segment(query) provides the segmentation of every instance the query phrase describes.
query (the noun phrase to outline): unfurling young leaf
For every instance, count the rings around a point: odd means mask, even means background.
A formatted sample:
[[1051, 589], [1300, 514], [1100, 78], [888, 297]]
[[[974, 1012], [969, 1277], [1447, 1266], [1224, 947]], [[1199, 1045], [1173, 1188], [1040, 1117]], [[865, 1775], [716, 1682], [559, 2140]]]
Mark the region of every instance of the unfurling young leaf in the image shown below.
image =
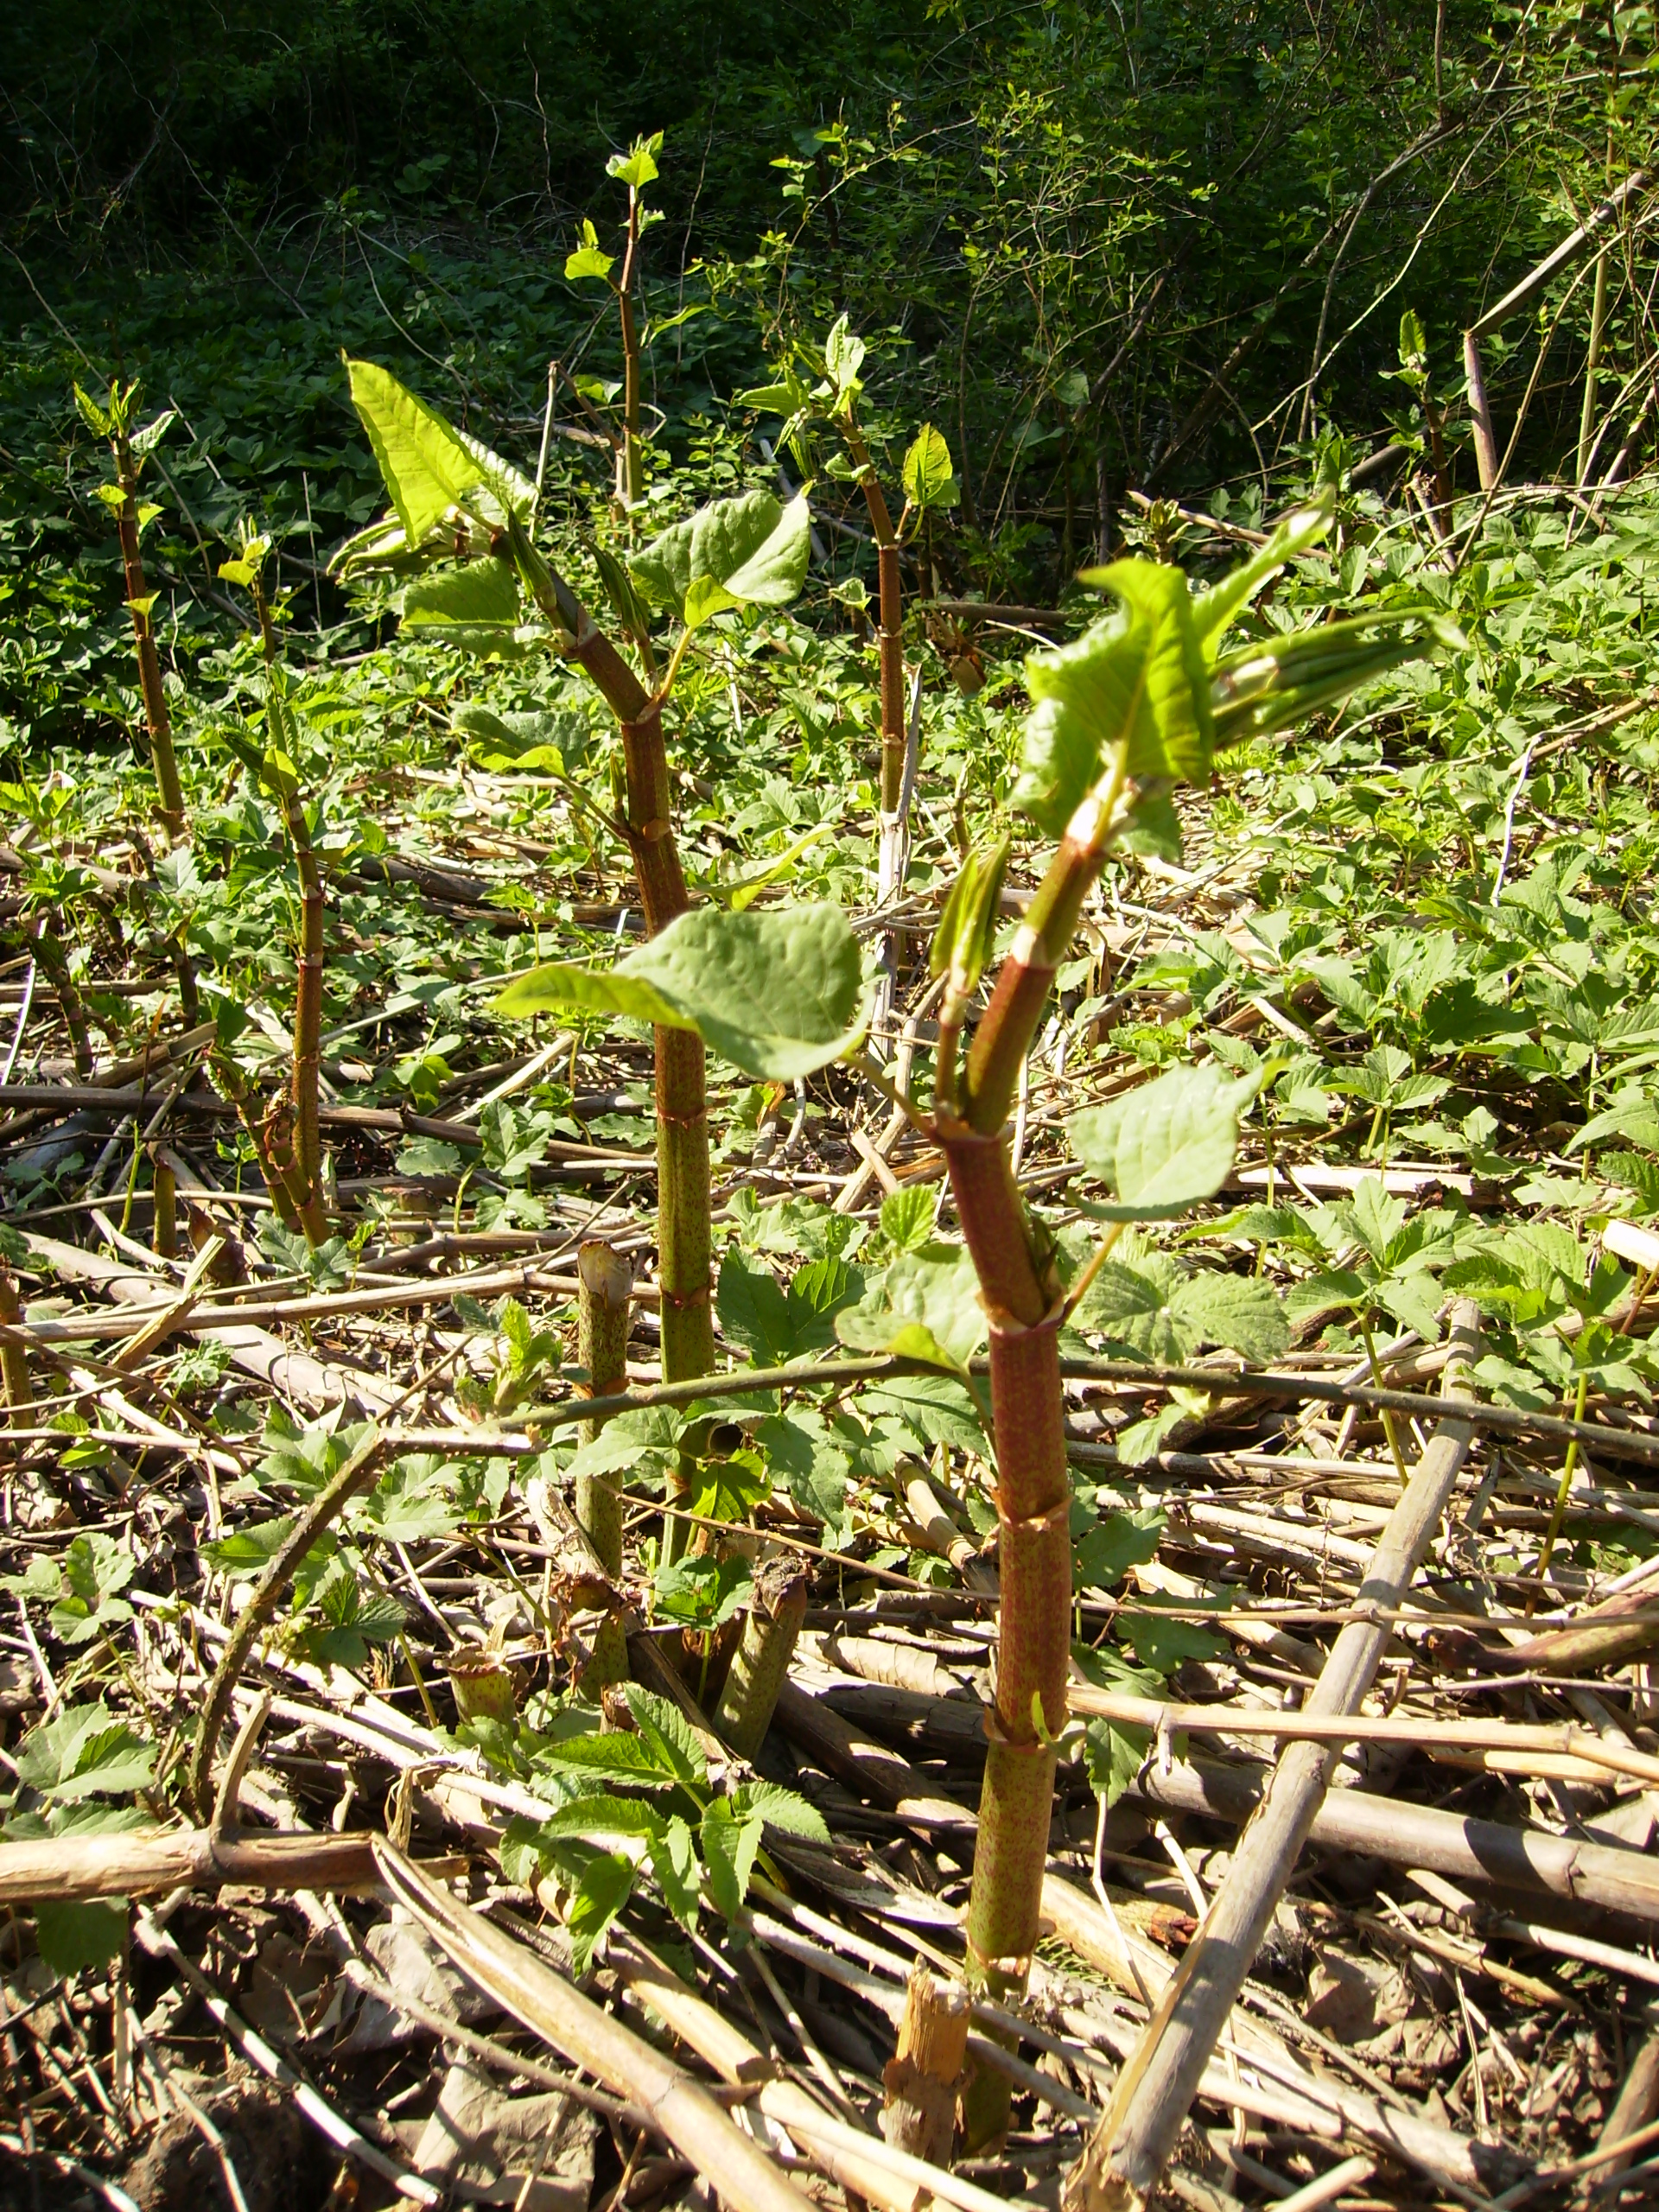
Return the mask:
[[655, 157], [662, 151], [664, 133], [658, 131], [653, 134], [637, 137], [626, 156], [619, 154], [609, 156], [606, 173], [638, 192], [658, 179], [659, 173]]
[[965, 997], [972, 993], [993, 952], [1000, 916], [1000, 899], [1011, 849], [1011, 837], [1005, 834], [994, 846], [970, 850], [946, 900], [930, 950], [930, 972], [932, 976], [950, 976], [952, 992]]
[[964, 1249], [933, 1247], [903, 1254], [891, 1264], [881, 1281], [860, 1305], [845, 1309], [836, 1316], [836, 1335], [851, 1350], [907, 1356], [966, 1375], [968, 1363], [985, 1338], [986, 1321], [972, 1261]]
[[590, 219], [583, 218], [582, 225], [582, 244], [567, 257], [563, 273], [569, 282], [593, 276], [607, 280], [614, 258], [599, 246], [596, 230]]

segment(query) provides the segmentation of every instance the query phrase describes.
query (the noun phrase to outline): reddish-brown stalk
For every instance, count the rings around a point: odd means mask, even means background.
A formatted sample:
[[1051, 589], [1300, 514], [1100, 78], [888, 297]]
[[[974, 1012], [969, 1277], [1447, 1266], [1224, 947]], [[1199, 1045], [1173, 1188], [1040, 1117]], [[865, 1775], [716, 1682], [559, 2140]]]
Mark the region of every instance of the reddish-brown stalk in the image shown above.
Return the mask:
[[[1071, 1609], [1070, 1500], [1058, 1354], [1063, 1292], [1045, 1250], [1031, 1230], [1014, 1180], [1003, 1127], [1052, 981], [1112, 839], [1125, 783], [1122, 749], [1103, 784], [1077, 808], [1001, 969], [959, 1083], [954, 1065], [955, 1034], [942, 1037], [938, 1135], [988, 1319], [993, 1422], [998, 1472], [1001, 1595], [996, 1702], [984, 1780], [967, 1934], [968, 1978], [996, 1996], [1022, 1992], [1036, 1942], [1058, 1735], [1065, 1722]], [[987, 2141], [1007, 2124], [1007, 2082], [982, 2070], [963, 2105], [970, 2140]]]

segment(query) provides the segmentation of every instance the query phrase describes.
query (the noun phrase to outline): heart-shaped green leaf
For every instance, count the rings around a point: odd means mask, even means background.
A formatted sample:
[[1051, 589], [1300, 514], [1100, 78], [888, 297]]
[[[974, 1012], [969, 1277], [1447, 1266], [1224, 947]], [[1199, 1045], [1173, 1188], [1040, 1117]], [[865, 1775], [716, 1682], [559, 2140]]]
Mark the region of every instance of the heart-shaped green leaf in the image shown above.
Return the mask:
[[903, 465], [902, 481], [907, 503], [919, 512], [957, 505], [961, 494], [954, 475], [950, 449], [944, 437], [931, 424], [925, 424], [907, 450]]
[[365, 428], [409, 547], [417, 547], [452, 506], [482, 487], [500, 518], [508, 507], [524, 512], [534, 505], [534, 485], [480, 442], [454, 428], [386, 371], [364, 360], [346, 361], [352, 398]]
[[784, 911], [737, 913], [704, 907], [684, 915], [612, 969], [598, 971], [556, 963], [533, 971], [511, 984], [496, 1002], [499, 1013], [521, 1016], [570, 1005], [601, 1010], [699, 1033], [709, 1046], [755, 1079], [791, 1083], [843, 1056], [863, 1026], [865, 992], [859, 945], [840, 909], [818, 903]]
[[810, 519], [804, 496], [798, 496], [785, 508], [770, 493], [757, 491], [714, 503], [665, 531], [632, 561], [629, 570], [637, 587], [657, 605], [667, 607], [684, 619], [688, 592], [699, 578], [723, 587], [730, 603], [780, 605], [797, 596], [804, 578], [810, 546]]
[[1167, 1217], [1216, 1193], [1231, 1170], [1236, 1143], [1238, 1111], [1255, 1086], [1231, 1079], [1211, 1064], [1197, 1069], [1178, 1068], [1103, 1106], [1073, 1116], [1067, 1126], [1073, 1148], [1090, 1172], [1113, 1188], [1116, 1202], [1089, 1208], [1096, 1217], [1123, 1222]]

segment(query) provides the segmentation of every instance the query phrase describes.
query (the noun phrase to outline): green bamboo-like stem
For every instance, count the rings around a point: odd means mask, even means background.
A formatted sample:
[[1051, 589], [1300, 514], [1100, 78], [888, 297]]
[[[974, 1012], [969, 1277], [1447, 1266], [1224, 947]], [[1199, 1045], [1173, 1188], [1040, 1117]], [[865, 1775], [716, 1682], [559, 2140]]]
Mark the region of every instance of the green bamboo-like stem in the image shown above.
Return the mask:
[[[1058, 1347], [1063, 1291], [1047, 1255], [1034, 1237], [1018, 1193], [1002, 1126], [1056, 969], [1109, 847], [1124, 785], [1125, 750], [1121, 747], [1103, 785], [1078, 807], [1005, 962], [969, 1057], [962, 1112], [939, 1111], [935, 1122], [988, 1319], [993, 1427], [996, 1454], [1001, 1592], [995, 1715], [984, 1778], [967, 1932], [969, 1982], [999, 1999], [1022, 1994], [1037, 1937], [1056, 1759], [1053, 1741], [1065, 1726], [1071, 1609], [1070, 1502]], [[1009, 2094], [1007, 2078], [982, 2068], [963, 2100], [969, 2146], [985, 2145], [1006, 2131]], [[954, 1096], [954, 1071], [944, 1071], [944, 1089]]]
[[[0, 1344], [0, 1377], [3, 1382], [5, 1401], [16, 1426], [28, 1426], [34, 1405], [26, 1350], [19, 1337], [10, 1335]], [[24, 1318], [16, 1280], [8, 1268], [0, 1268], [0, 1321], [10, 1331], [21, 1330]]]
[[137, 473], [130, 442], [124, 431], [117, 430], [111, 442], [124, 502], [117, 512], [117, 525], [123, 557], [125, 583], [162, 823], [170, 839], [181, 838], [185, 824], [184, 804], [162, 680], [146, 603], [149, 596], [140, 548]]
[[982, 1135], [1001, 1129], [1018, 1086], [1020, 1067], [1035, 1035], [1055, 973], [1071, 941], [1084, 899], [1099, 874], [1116, 829], [1125, 785], [1127, 749], [1121, 747], [1102, 785], [1089, 794], [1076, 810], [1001, 967], [989, 1002], [976, 1032], [967, 1062], [963, 1119]]
[[[658, 1234], [664, 1377], [670, 1382], [708, 1374], [715, 1365], [710, 1277], [712, 1245], [711, 1187], [704, 1046], [696, 1033], [658, 1027], [653, 1032], [658, 1197]], [[656, 935], [691, 905], [673, 833], [672, 787], [662, 725], [662, 699], [647, 690], [568, 585], [535, 549], [516, 516], [508, 524], [512, 553], [529, 591], [543, 613], [567, 634], [568, 652], [605, 700], [621, 729], [626, 792], [625, 826], [648, 934]], [[686, 1522], [671, 1515], [664, 1529], [664, 1554], [672, 1558], [686, 1536]]]
[[95, 1060], [84, 1004], [68, 963], [68, 958], [51, 916], [43, 912], [39, 918], [34, 938], [35, 957], [54, 988], [69, 1035], [77, 1077], [83, 1082], [90, 1080], [95, 1071]]
[[[588, 1377], [588, 1394], [604, 1398], [626, 1388], [626, 1357], [632, 1280], [632, 1263], [601, 1238], [582, 1243], [578, 1251], [578, 1357]], [[607, 1575], [619, 1582], [623, 1570], [623, 1528], [620, 1497], [613, 1474], [578, 1474], [574, 1504], [576, 1518]], [[625, 1630], [619, 1618], [608, 1616], [595, 1638], [593, 1656], [582, 1675], [582, 1688], [595, 1692], [606, 1684], [627, 1679], [628, 1664]], [[604, 1424], [598, 1420], [582, 1424], [582, 1440], [590, 1442]]]
[[741, 1758], [753, 1758], [766, 1734], [805, 1614], [809, 1578], [795, 1560], [775, 1560], [764, 1564], [756, 1577], [754, 1591], [740, 1640], [728, 1668], [715, 1717], [715, 1726], [723, 1739]]
[[299, 1234], [303, 1227], [289, 1179], [292, 1160], [292, 1145], [284, 1134], [280, 1148], [273, 1140], [290, 1108], [288, 1100], [279, 1102], [282, 1110], [268, 1123], [258, 1112], [257, 1101], [240, 1068], [228, 1056], [215, 1052], [209, 1059], [209, 1070], [220, 1091], [235, 1107], [239, 1122], [254, 1150], [263, 1179], [279, 1218], [288, 1229]]
[[634, 299], [640, 231], [640, 200], [639, 188], [631, 185], [626, 248], [617, 291], [624, 359], [624, 434], [617, 456], [616, 496], [625, 515], [630, 516], [639, 497], [639, 459], [640, 407], [640, 358]]

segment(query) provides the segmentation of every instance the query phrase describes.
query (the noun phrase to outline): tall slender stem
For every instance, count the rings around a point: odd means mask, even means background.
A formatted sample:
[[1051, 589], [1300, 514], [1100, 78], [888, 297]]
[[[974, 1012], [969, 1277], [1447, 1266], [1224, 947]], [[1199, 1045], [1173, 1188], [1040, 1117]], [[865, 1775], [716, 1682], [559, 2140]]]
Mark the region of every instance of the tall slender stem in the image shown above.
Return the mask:
[[118, 430], [111, 441], [124, 502], [117, 512], [117, 526], [122, 550], [127, 599], [132, 625], [153, 766], [160, 802], [159, 813], [170, 840], [182, 837], [185, 823], [184, 803], [173, 743], [170, 721], [148, 606], [149, 595], [140, 548], [137, 473], [130, 445], [124, 433]]
[[640, 493], [638, 481], [640, 410], [640, 357], [634, 300], [640, 229], [640, 204], [638, 187], [630, 187], [626, 247], [617, 289], [624, 358], [624, 435], [617, 456], [617, 499], [626, 516], [630, 516]]
[[[588, 1376], [588, 1395], [603, 1398], [626, 1389], [626, 1358], [632, 1277], [632, 1263], [601, 1239], [589, 1239], [581, 1245], [578, 1255], [579, 1359]], [[623, 1529], [620, 1498], [614, 1475], [588, 1474], [576, 1477], [575, 1515], [602, 1567], [613, 1582], [620, 1581], [623, 1567]], [[607, 1617], [594, 1640], [593, 1657], [583, 1675], [583, 1688], [594, 1688], [626, 1678], [628, 1668], [626, 1638], [621, 1622], [614, 1614]], [[582, 1423], [583, 1440], [591, 1440], [603, 1424], [597, 1421]]]
[[[1127, 747], [1120, 747], [1101, 785], [1078, 807], [1004, 963], [969, 1055], [963, 1103], [935, 1116], [960, 1220], [988, 1317], [1001, 1579], [996, 1704], [984, 1779], [967, 1935], [969, 1980], [1000, 1997], [1022, 1992], [1036, 1942], [1058, 1735], [1066, 1722], [1068, 1649], [1071, 1615], [1070, 1503], [1058, 1348], [1065, 1297], [1046, 1252], [1031, 1231], [1014, 1179], [1003, 1126], [1052, 980], [1109, 844], [1125, 785]], [[963, 2102], [969, 2144], [987, 2142], [1006, 2129], [1008, 2100], [1007, 2079], [982, 2069]]]
[[[658, 1027], [653, 1031], [658, 1177], [658, 1258], [664, 1380], [674, 1381], [709, 1373], [715, 1364], [710, 1279], [712, 1234], [705, 1055], [702, 1039], [693, 1033]], [[648, 934], [655, 935], [690, 906], [673, 831], [671, 782], [663, 730], [661, 696], [652, 696], [562, 577], [547, 564], [515, 518], [509, 524], [514, 556], [532, 598], [569, 638], [569, 652], [609, 706], [621, 732], [626, 789], [625, 825]], [[664, 1543], [671, 1554], [676, 1530], [683, 1535], [684, 1522], [670, 1519]]]

